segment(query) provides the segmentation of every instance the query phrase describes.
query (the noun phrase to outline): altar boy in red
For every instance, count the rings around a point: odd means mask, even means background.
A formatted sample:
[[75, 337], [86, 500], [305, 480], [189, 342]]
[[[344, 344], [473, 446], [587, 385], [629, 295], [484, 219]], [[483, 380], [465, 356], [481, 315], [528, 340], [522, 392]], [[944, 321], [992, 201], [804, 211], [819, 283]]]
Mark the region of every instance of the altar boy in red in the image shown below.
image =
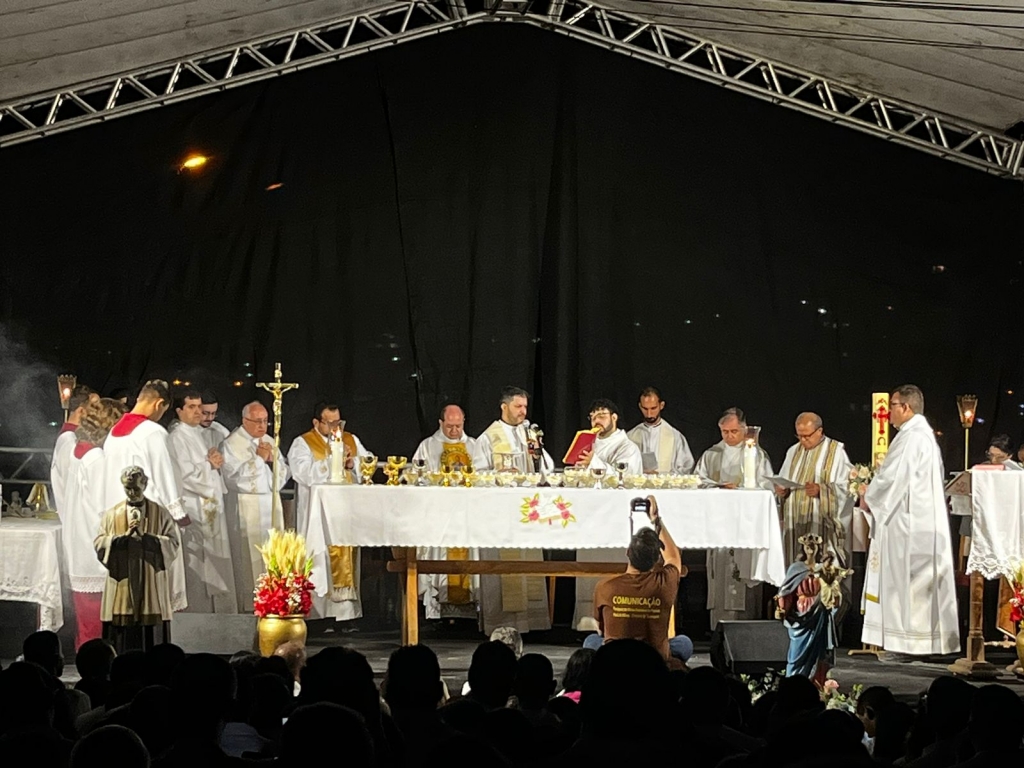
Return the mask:
[[[158, 422], [166, 412], [171, 402], [169, 388], [165, 381], [151, 379], [140, 390], [135, 407], [115, 424], [104, 444], [105, 463], [104, 474], [104, 507], [108, 510], [124, 500], [124, 488], [121, 481], [121, 474], [125, 468], [132, 466], [141, 467], [148, 479], [145, 496], [168, 511], [179, 527], [184, 527], [191, 522], [182, 505], [182, 491], [169, 450], [169, 438], [167, 432]], [[183, 558], [177, 557], [172, 562], [170, 577], [171, 605], [175, 612], [187, 607]]]

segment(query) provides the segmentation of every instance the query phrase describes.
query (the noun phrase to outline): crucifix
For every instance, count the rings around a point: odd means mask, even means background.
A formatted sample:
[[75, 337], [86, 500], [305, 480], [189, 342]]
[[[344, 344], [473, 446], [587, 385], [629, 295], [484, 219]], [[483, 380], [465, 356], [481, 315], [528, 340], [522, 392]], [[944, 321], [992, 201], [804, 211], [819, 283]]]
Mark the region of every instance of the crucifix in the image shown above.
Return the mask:
[[283, 517], [280, 507], [280, 497], [278, 485], [279, 472], [278, 467], [278, 458], [280, 454], [280, 433], [282, 414], [282, 399], [285, 392], [299, 387], [299, 383], [282, 383], [281, 363], [275, 363], [274, 382], [259, 382], [256, 386], [271, 393], [274, 399], [272, 408], [274, 417], [274, 444], [275, 448], [273, 460], [272, 513], [271, 521], [274, 528], [283, 529]]

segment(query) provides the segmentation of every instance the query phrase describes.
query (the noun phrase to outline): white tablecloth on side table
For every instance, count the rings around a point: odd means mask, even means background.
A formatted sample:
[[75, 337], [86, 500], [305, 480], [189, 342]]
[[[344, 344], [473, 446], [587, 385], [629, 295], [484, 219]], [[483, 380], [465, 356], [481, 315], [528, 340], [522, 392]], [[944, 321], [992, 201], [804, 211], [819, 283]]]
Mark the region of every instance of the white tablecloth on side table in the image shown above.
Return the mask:
[[[315, 564], [313, 578], [319, 594], [328, 587], [326, 554], [328, 545], [378, 547], [463, 547], [555, 549], [625, 548], [630, 538], [630, 500], [647, 492], [610, 489], [543, 488], [458, 488], [390, 486], [318, 485], [312, 487], [307, 546]], [[751, 579], [781, 585], [786, 571], [779, 519], [773, 493], [763, 490], [694, 489], [656, 491], [659, 509], [678, 547], [685, 549], [732, 548], [752, 551]]]
[[0, 600], [37, 603], [40, 607], [39, 616], [39, 629], [57, 631], [63, 624], [63, 619], [60, 562], [61, 542], [61, 523], [56, 520], [5, 518], [0, 519]]
[[1012, 579], [1014, 570], [1024, 557], [1024, 471], [988, 471], [971, 472], [973, 517], [971, 549], [967, 567], [967, 573], [979, 573], [987, 579], [992, 579], [1002, 575]]

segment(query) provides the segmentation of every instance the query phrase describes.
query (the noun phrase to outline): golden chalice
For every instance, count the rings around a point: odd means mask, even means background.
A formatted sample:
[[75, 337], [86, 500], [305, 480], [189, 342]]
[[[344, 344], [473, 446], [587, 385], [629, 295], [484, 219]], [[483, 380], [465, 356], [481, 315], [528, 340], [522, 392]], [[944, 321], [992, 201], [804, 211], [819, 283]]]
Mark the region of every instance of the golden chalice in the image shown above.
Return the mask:
[[371, 454], [360, 457], [360, 462], [359, 469], [362, 476], [362, 483], [365, 485], [373, 485], [373, 476], [376, 472], [377, 468], [377, 457]]
[[440, 468], [441, 481], [440, 485], [443, 487], [450, 487], [452, 484], [453, 476], [455, 473], [455, 469], [450, 465], [442, 464]]
[[403, 456], [388, 456], [386, 465], [383, 472], [387, 475], [388, 479], [386, 484], [390, 486], [397, 486], [400, 482], [400, 474], [408, 462], [407, 458]]
[[471, 487], [474, 483], [476, 475], [475, 468], [471, 465], [463, 465], [461, 472], [462, 476], [461, 487]]

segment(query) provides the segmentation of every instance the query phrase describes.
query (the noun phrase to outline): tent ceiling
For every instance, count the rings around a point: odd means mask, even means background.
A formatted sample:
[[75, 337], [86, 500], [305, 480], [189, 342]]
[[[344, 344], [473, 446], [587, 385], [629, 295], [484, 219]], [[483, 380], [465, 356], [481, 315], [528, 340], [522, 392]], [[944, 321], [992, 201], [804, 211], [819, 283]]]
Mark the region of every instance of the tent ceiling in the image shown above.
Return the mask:
[[[834, 0], [828, 3], [803, 0], [658, 0], [605, 0], [601, 3], [721, 43], [1000, 131], [1024, 118], [1024, 6], [1017, 0], [913, 0]], [[0, 6], [0, 102], [6, 102], [299, 27], [384, 5], [377, 0], [70, 0], [6, 0]]]

